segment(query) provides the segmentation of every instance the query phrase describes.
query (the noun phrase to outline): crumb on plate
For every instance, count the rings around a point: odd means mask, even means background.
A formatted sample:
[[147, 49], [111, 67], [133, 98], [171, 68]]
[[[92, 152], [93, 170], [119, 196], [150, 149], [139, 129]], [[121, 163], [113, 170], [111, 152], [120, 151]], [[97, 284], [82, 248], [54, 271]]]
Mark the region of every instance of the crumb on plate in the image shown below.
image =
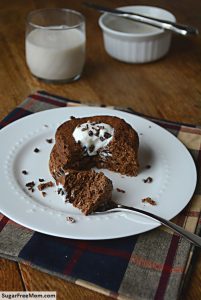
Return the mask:
[[145, 203], [149, 203], [149, 204], [154, 206], [157, 205], [156, 201], [152, 199], [149, 197], [142, 199], [142, 202]]
[[153, 180], [153, 178], [149, 176], [149, 178], [148, 176], [145, 180], [144, 178], [143, 181], [145, 183], [151, 183]]
[[43, 183], [42, 183], [37, 186], [39, 191], [41, 191], [47, 188], [48, 187], [53, 187], [54, 185], [55, 184], [51, 181]]
[[76, 221], [73, 217], [67, 216], [66, 218], [67, 222], [71, 223], [75, 223]]
[[117, 192], [125, 193], [125, 190], [118, 188], [116, 188]]

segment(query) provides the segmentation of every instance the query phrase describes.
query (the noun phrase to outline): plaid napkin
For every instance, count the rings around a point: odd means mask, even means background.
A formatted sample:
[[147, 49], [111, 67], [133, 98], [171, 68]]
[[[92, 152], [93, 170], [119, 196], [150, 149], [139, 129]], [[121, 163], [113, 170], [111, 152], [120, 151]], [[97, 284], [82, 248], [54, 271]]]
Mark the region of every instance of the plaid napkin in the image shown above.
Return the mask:
[[[154, 230], [138, 235], [114, 240], [92, 241], [84, 241], [60, 238], [50, 236], [32, 231], [13, 222], [0, 213], [0, 256], [14, 260], [23, 262], [43, 271], [105, 294], [118, 299], [132, 299], [139, 300], [152, 299], [177, 299], [188, 270], [190, 269], [194, 248], [185, 240], [162, 226]], [[0, 124], [0, 128], [17, 119], [39, 111], [60, 107], [77, 106], [81, 105], [79, 101], [75, 101], [40, 91], [31, 95], [19, 106], [6, 117]], [[201, 168], [201, 129], [195, 126], [175, 123], [157, 119], [149, 118], [175, 135], [184, 143], [191, 153], [196, 163], [199, 172]], [[198, 189], [200, 178], [195, 193], [190, 203], [173, 221], [190, 231], [199, 233], [200, 225], [199, 218], [201, 207], [201, 190]], [[131, 113], [135, 114], [131, 109], [127, 109]], [[117, 110], [123, 108], [112, 107]]]

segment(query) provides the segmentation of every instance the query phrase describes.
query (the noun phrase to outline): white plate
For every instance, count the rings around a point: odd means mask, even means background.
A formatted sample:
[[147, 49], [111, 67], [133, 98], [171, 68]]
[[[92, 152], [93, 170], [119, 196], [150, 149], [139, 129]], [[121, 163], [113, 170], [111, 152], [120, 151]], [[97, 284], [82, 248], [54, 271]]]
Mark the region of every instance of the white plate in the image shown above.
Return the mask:
[[[196, 186], [196, 171], [194, 163], [189, 153], [180, 141], [166, 130], [144, 118], [123, 112], [103, 108], [91, 107], [77, 107], [73, 108], [59, 108], [41, 112], [23, 118], [7, 126], [0, 131], [1, 146], [0, 151], [0, 169], [1, 195], [0, 208], [1, 212], [16, 222], [36, 231], [56, 236], [78, 239], [89, 239], [93, 240], [117, 238], [141, 233], [159, 226], [159, 222], [136, 213], [122, 212], [100, 215], [84, 216], [70, 204], [66, 204], [56, 192], [56, 187], [46, 189], [47, 196], [43, 198], [37, 188], [33, 193], [27, 190], [25, 184], [33, 180], [37, 183], [39, 178], [43, 178], [48, 181], [52, 179], [48, 167], [49, 155], [53, 145], [48, 143], [46, 139], [53, 138], [57, 127], [72, 116], [81, 117], [96, 115], [113, 115], [124, 119], [134, 127], [139, 134], [140, 142], [139, 157], [141, 168], [140, 174], [136, 177], [128, 177], [105, 170], [105, 174], [112, 179], [114, 187], [113, 198], [120, 203], [145, 209], [167, 219], [174, 217], [183, 209], [190, 200]], [[156, 206], [142, 204], [142, 199], [149, 196], [157, 202]], [[66, 221], [67, 215], [72, 217], [77, 221], [72, 224]], [[144, 183], [143, 180], [149, 176], [153, 178], [153, 183]], [[126, 193], [117, 192], [116, 188], [124, 189]], [[29, 175], [23, 175], [21, 170], [27, 170]], [[38, 154], [33, 151], [36, 147], [41, 150]], [[150, 170], [145, 167], [151, 165]]]

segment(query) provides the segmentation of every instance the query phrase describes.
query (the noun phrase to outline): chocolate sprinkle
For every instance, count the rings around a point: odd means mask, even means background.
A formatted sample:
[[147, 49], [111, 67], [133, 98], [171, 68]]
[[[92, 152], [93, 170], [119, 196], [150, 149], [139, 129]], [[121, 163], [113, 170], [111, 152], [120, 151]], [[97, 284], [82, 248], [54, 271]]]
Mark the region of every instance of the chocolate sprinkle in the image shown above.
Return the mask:
[[74, 218], [69, 216], [65, 218], [67, 219], [66, 220], [70, 223], [75, 223], [76, 222]]
[[104, 133], [104, 138], [108, 139], [109, 138], [111, 137], [111, 134], [107, 132]]
[[33, 181], [26, 183], [26, 187], [34, 187], [35, 185], [34, 181]]
[[94, 129], [96, 130], [95, 135], [95, 136], [99, 137], [100, 131], [99, 129]]
[[77, 119], [73, 116], [70, 116], [71, 121], [73, 119]]
[[125, 190], [118, 188], [116, 188], [117, 191], [123, 193], [125, 193]]
[[93, 131], [90, 130], [88, 133], [89, 136], [93, 136]]
[[24, 171], [23, 169], [22, 174], [27, 175], [28, 173], [25, 169]]
[[34, 181], [26, 183], [26, 187], [27, 187], [29, 191], [34, 192], [34, 188], [33, 188], [35, 185]]
[[42, 194], [43, 198], [44, 197], [48, 194], [47, 193], [43, 191]]
[[64, 193], [64, 190], [62, 188], [58, 188], [57, 193], [59, 194], [57, 195], [62, 195], [63, 197]]
[[62, 188], [58, 188], [57, 193], [60, 194], [61, 194], [62, 190]]
[[44, 182], [45, 180], [43, 178], [39, 178], [39, 182]]
[[36, 153], [40, 152], [41, 151], [37, 148], [35, 148], [34, 151]]
[[46, 140], [49, 144], [53, 143], [53, 139], [51, 137], [50, 139], [46, 139]]
[[100, 138], [100, 142], [101, 140], [102, 142], [106, 139], [105, 138], [101, 136]]
[[150, 183], [154, 180], [153, 179], [152, 177], [148, 177], [145, 179], [143, 179], [143, 182], [146, 183]]

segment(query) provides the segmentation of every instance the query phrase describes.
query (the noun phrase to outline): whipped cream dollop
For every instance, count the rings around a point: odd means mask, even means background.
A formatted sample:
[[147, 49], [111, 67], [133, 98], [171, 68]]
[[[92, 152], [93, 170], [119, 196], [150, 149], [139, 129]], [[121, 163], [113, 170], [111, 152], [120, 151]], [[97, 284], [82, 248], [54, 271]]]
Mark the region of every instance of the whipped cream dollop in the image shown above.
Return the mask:
[[114, 135], [114, 128], [109, 125], [110, 124], [102, 123], [91, 122], [87, 122], [77, 126], [73, 132], [73, 136], [76, 142], [81, 144], [82, 147], [84, 151], [85, 155], [93, 156], [97, 154], [100, 149], [104, 149], [111, 141]]

